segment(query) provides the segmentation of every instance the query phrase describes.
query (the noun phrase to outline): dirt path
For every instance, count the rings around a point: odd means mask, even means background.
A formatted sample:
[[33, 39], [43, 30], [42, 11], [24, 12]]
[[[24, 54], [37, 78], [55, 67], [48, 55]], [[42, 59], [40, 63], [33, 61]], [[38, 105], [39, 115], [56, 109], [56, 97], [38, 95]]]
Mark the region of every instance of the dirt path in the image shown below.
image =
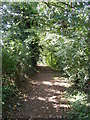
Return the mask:
[[38, 73], [34, 76], [31, 78], [30, 78], [27, 76], [25, 76], [26, 78], [25, 82], [23, 84], [24, 88], [21, 91], [21, 95], [15, 105], [13, 105], [13, 110], [14, 108], [13, 114], [10, 109], [10, 111], [8, 111], [9, 116], [11, 115], [12, 117], [19, 118], [53, 118], [60, 117], [58, 118], [66, 117], [66, 112], [70, 110], [70, 105], [69, 107], [68, 101], [64, 96], [65, 93], [70, 85], [67, 81], [67, 79], [61, 76], [50, 68], [48, 67], [42, 66], [38, 66]]

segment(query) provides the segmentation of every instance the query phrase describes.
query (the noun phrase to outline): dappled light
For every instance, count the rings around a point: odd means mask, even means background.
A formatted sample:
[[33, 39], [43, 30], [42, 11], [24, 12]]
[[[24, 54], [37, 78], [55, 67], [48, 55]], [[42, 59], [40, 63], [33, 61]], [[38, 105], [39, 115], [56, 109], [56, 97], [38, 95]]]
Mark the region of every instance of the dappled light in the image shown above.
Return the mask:
[[59, 80], [59, 82], [55, 81], [51, 82], [45, 81], [43, 81], [43, 84], [51, 86], [53, 85], [56, 86], [54, 85], [59, 86], [67, 87], [67, 88], [71, 86], [70, 83], [67, 83], [63, 81], [63, 82]]
[[[90, 69], [90, 60], [89, 53], [90, 49], [89, 32], [88, 33], [89, 27], [89, 1], [77, 1], [55, 2], [58, 0], [52, 0], [52, 2], [43, 0], [39, 2], [3, 2], [0, 8], [0, 15], [2, 16], [1, 25], [2, 29], [0, 31], [2, 35], [3, 41], [0, 42], [2, 47], [0, 58], [2, 58], [0, 65], [3, 69], [2, 70], [2, 80], [1, 82], [2, 88], [0, 88], [2, 95], [2, 106], [0, 106], [3, 112], [2, 116], [3, 116], [2, 120], [5, 119], [17, 118], [15, 119], [22, 118], [56, 118], [61, 118], [61, 120], [85, 120], [89, 117], [88, 113], [89, 101], [88, 92], [90, 89], [90, 83], [89, 81], [90, 77], [89, 73]], [[1, 111], [0, 116], [1, 118]]]
[[38, 99], [42, 101], [46, 101], [46, 99], [41, 97], [38, 97]]
[[[45, 91], [50, 93], [51, 92], [57, 94], [63, 94], [63, 92], [59, 90], [51, 89], [45, 89]], [[53, 97], [54, 97], [54, 96], [53, 95]]]
[[[18, 116], [22, 118], [26, 116], [31, 117], [40, 117], [45, 118], [45, 117], [49, 118], [51, 116], [52, 118], [57, 117], [62, 118], [63, 115], [63, 113], [65, 118], [66, 113], [71, 110], [68, 99], [66, 97], [65, 99], [66, 90], [68, 89], [70, 82], [68, 82], [67, 78], [65, 78], [61, 76], [60, 75], [55, 73], [52, 69], [46, 66], [37, 66], [38, 71], [35, 75], [31, 77], [26, 74], [24, 77], [25, 81], [22, 84], [22, 86], [20, 90], [20, 93], [18, 101], [16, 101], [16, 103], [13, 107], [14, 114], [13, 112], [12, 115], [13, 116], [19, 117]], [[11, 114], [11, 110], [9, 110], [10, 112]], [[21, 112], [16, 112], [19, 111]]]
[[63, 108], [69, 108], [70, 106], [71, 105], [63, 104], [54, 104], [54, 106], [53, 104], [54, 108], [58, 109]]
[[[19, 98], [23, 107], [27, 106], [27, 109], [26, 107], [24, 111], [23, 109], [23, 113], [21, 112], [23, 114], [26, 109], [29, 112], [30, 108], [33, 112], [33, 114], [36, 114], [36, 117], [41, 116], [41, 117], [45, 117], [44, 113], [45, 115], [48, 111], [47, 117], [48, 115], [48, 117], [53, 116], [53, 113], [50, 112], [54, 111], [54, 116], [55, 114], [60, 117], [61, 116], [61, 111], [68, 112], [66, 111], [70, 110], [70, 106], [67, 98], [64, 97], [65, 93], [66, 95], [66, 90], [69, 86], [70, 84], [67, 79], [59, 75], [60, 76], [55, 77], [54, 72], [49, 68], [45, 66], [37, 66], [39, 71], [39, 72], [35, 73], [37, 74], [35, 75], [31, 78], [27, 75], [25, 75], [25, 78], [28, 84], [27, 85], [27, 89], [28, 87], [27, 91], [25, 90], [21, 92], [21, 93], [22, 93], [22, 97]], [[47, 70], [45, 74], [45, 72], [44, 69]], [[31, 90], [29, 87], [29, 86], [32, 88]], [[27, 113], [27, 114], [29, 117], [29, 113]], [[23, 94], [22, 92], [26, 92], [24, 93]], [[26, 83], [22, 84], [25, 85], [25, 84]], [[44, 110], [44, 111], [41, 110], [45, 109]], [[43, 73], [44, 70], [44, 75]]]
[[43, 81], [43, 84], [51, 86], [53, 85], [51, 82], [47, 81]]
[[70, 87], [70, 84], [66, 83], [61, 83], [55, 82], [54, 85], [62, 86], [66, 87]]

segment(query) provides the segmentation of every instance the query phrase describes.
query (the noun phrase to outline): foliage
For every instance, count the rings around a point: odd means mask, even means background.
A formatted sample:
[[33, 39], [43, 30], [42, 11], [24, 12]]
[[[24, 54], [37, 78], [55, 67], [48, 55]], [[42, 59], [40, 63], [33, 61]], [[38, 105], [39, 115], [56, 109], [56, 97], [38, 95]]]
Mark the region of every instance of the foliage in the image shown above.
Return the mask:
[[74, 90], [69, 96], [70, 105], [72, 106], [72, 109], [69, 113], [68, 111], [68, 116], [70, 120], [74, 119], [81, 120], [89, 120], [89, 114], [90, 114], [88, 110], [88, 106], [86, 105], [88, 105], [87, 101], [88, 97], [86, 93], [82, 92], [77, 91], [79, 90]]
[[[64, 3], [58, 3], [58, 5], [57, 5], [54, 3], [47, 3], [45, 4], [49, 7], [44, 6], [45, 15], [47, 15], [48, 22], [48, 26], [46, 29], [46, 38], [43, 43], [45, 44], [45, 48], [46, 60], [47, 64], [54, 68], [54, 69], [59, 70], [65, 72], [65, 74], [69, 76], [69, 78], [73, 80], [79, 87], [84, 87], [84, 86], [87, 82], [89, 79], [89, 54], [90, 48], [89, 46], [88, 29], [89, 24], [88, 19], [89, 21], [88, 12], [88, 3], [74, 3], [74, 7], [70, 7], [68, 3], [68, 5]], [[58, 6], [63, 6], [59, 8], [61, 9], [58, 9]], [[64, 8], [65, 6], [65, 10]], [[64, 5], [61, 5], [62, 4]]]
[[[3, 81], [3, 92], [4, 96], [3, 101], [7, 98], [9, 99], [13, 92], [14, 87], [11, 87], [11, 81], [12, 79], [15, 83], [17, 81], [18, 82], [23, 81], [24, 75], [28, 73], [29, 74], [36, 70], [37, 61], [38, 62], [40, 57], [44, 58], [46, 63], [54, 69], [62, 72], [68, 76], [74, 83], [80, 87], [83, 87], [89, 82], [90, 58], [89, 56], [90, 52], [89, 31], [88, 33], [89, 27], [89, 18], [88, 11], [89, 13], [88, 5], [89, 7], [89, 2], [38, 2], [29, 2], [27, 3], [23, 2], [21, 3], [2, 3], [2, 30], [1, 30], [3, 42], [2, 45], [2, 53]], [[77, 104], [79, 104], [79, 100], [75, 105], [74, 103], [76, 109]], [[77, 113], [80, 112], [78, 108]], [[82, 109], [83, 105], [81, 105]], [[10, 94], [7, 93], [9, 92]], [[82, 114], [83, 110], [81, 113]]]
[[12, 82], [11, 79], [6, 76], [4, 76], [2, 80], [3, 80], [3, 81], [2, 85], [3, 83], [2, 92], [3, 92], [2, 97], [2, 109], [5, 110], [6, 108], [6, 103], [10, 101], [9, 100], [13, 98], [15, 96], [17, 96], [17, 92], [18, 92], [17, 88], [13, 80]]
[[[13, 64], [9, 68], [13, 69], [13, 72], [15, 68], [14, 67], [19, 63], [20, 66], [22, 60], [22, 66], [26, 67], [26, 71], [29, 67], [33, 68], [36, 64], [39, 58], [40, 50], [40, 41], [42, 41], [43, 42], [46, 56], [46, 60], [48, 64], [49, 65], [55, 69], [62, 71], [64, 71], [69, 77], [74, 79], [75, 83], [79, 83], [81, 84], [86, 82], [89, 78], [88, 72], [89, 68], [89, 50], [90, 50], [88, 38], [88, 26], [89, 24], [88, 19], [89, 21], [88, 12], [88, 3], [85, 2], [81, 3], [76, 2], [72, 4], [59, 2], [58, 4], [50, 2], [42, 2], [38, 3], [37, 2], [33, 3], [18, 3], [20, 4], [14, 3], [15, 4], [9, 3], [3, 3], [3, 16], [2, 23], [4, 23], [2, 27], [2, 31], [6, 33], [6, 35], [4, 35], [4, 52], [3, 57], [8, 57], [8, 53], [10, 56], [9, 60], [8, 58], [6, 63], [4, 62], [2, 63], [10, 65], [8, 63], [11, 59]], [[43, 34], [44, 35], [43, 39], [47, 39], [46, 40], [42, 40]], [[4, 67], [7, 65], [4, 65], [3, 69]], [[40, 34], [40, 39], [39, 37]], [[7, 58], [2, 58], [5, 59]]]
[[[36, 22], [36, 18], [34, 16], [37, 12], [36, 8], [37, 4], [38, 3], [32, 4], [33, 3], [28, 4], [24, 3], [14, 3], [16, 4], [8, 3], [3, 3], [2, 6], [2, 31], [1, 29], [3, 41], [2, 46], [2, 55], [3, 79], [2, 78], [3, 86], [3, 90], [2, 88], [3, 96], [3, 101], [5, 104], [15, 92], [15, 91], [17, 88], [16, 84], [17, 85], [20, 86], [21, 82], [23, 82], [24, 74], [29, 73], [27, 74], [33, 73], [33, 72], [35, 69], [35, 67], [39, 58], [39, 51], [40, 47], [39, 42], [39, 36], [36, 30], [37, 24], [35, 27]], [[11, 85], [13, 80], [15, 86]], [[32, 29], [35, 28], [34, 30]]]

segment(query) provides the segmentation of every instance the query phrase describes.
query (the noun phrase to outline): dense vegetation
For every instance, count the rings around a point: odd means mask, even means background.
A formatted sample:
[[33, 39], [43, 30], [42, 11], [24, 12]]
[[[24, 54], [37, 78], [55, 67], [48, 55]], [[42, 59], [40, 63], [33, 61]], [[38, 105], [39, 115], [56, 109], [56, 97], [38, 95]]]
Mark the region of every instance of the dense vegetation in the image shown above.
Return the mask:
[[[90, 60], [90, 54], [89, 29], [89, 18], [88, 14], [89, 10], [88, 5], [89, 7], [89, 2], [75, 2], [71, 3], [59, 2], [58, 3], [52, 2], [31, 2], [29, 3], [2, 3], [2, 31], [1, 29], [2, 35], [2, 40], [3, 38], [2, 45], [2, 71], [3, 77], [2, 81], [3, 89], [3, 104], [5, 104], [9, 98], [13, 95], [17, 93], [17, 85], [19, 86], [21, 83], [25, 74], [31, 74], [36, 71], [36, 66], [38, 61], [42, 61], [55, 70], [63, 72], [70, 80], [75, 83], [75, 85], [81, 88], [86, 88], [89, 83], [89, 78], [90, 66], [89, 62]], [[81, 120], [80, 116], [77, 118]]]

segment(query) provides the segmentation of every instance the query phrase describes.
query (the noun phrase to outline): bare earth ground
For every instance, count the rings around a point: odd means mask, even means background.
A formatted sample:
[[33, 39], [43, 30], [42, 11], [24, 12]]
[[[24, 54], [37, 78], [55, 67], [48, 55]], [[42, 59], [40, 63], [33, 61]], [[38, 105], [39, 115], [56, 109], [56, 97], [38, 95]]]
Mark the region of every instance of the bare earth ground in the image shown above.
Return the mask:
[[65, 118], [66, 116], [66, 112], [69, 111], [70, 111], [70, 106], [68, 102], [67, 98], [64, 97], [65, 94], [67, 90], [70, 86], [70, 83], [68, 83], [67, 78], [61, 76], [50, 68], [46, 66], [38, 66], [38, 73], [37, 73], [31, 78], [26, 75], [25, 76], [26, 79], [24, 83], [23, 81], [23, 86], [20, 91], [20, 95], [21, 94], [18, 100], [15, 101], [17, 102], [13, 104], [11, 109], [8, 110], [7, 115], [10, 118]]

